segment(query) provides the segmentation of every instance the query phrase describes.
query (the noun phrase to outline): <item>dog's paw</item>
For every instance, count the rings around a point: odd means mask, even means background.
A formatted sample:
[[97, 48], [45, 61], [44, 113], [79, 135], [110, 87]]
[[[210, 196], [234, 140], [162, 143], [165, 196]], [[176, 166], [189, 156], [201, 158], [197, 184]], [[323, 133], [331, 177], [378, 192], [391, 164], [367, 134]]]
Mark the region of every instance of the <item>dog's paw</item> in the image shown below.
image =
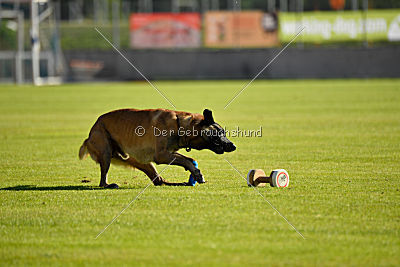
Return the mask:
[[162, 177], [158, 176], [156, 178], [152, 180], [152, 181], [155, 186], [159, 186], [163, 185], [167, 183]]

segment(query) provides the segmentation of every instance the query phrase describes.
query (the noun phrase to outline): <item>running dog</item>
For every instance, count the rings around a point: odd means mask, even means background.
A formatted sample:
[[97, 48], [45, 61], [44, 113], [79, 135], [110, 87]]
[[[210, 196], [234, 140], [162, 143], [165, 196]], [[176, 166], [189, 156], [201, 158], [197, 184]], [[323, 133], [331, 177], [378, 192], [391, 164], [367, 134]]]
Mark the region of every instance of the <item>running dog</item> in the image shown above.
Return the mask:
[[128, 166], [141, 170], [150, 178], [154, 185], [189, 185], [185, 183], [169, 183], [158, 174], [153, 162], [157, 164], [168, 164], [181, 166], [190, 172], [198, 183], [205, 183], [204, 177], [199, 169], [194, 166], [193, 159], [176, 152], [183, 147], [188, 151], [195, 149], [199, 150], [208, 149], [218, 154], [235, 151], [236, 147], [231, 141], [226, 138], [224, 129], [219, 124], [215, 122], [211, 110], [205, 109], [202, 114], [162, 109], [147, 109], [143, 110], [133, 109], [122, 109], [109, 112], [100, 116], [91, 129], [88, 137], [83, 143], [79, 151], [79, 158], [83, 159], [89, 154], [94, 161], [99, 163], [101, 172], [100, 187], [109, 188], [118, 188], [118, 184], [107, 184], [107, 174], [111, 163]]

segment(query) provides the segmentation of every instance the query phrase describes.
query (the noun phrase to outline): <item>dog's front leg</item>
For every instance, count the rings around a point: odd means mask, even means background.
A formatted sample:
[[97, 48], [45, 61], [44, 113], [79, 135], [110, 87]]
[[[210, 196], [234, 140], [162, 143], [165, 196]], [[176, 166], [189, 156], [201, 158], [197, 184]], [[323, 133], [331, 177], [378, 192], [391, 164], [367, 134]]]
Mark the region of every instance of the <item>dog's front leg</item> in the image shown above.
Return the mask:
[[[194, 159], [181, 154], [177, 152], [175, 152], [171, 153], [175, 156], [178, 155], [183, 157], [187, 160], [193, 163], [194, 165], [193, 161], [194, 163]], [[189, 169], [188, 170], [185, 166], [185, 171], [188, 171]]]
[[158, 151], [155, 155], [155, 163], [158, 164], [168, 164], [180, 166], [190, 171], [196, 181], [200, 183], [205, 183], [205, 182], [204, 178], [199, 169], [196, 168], [193, 163], [193, 160], [178, 153], [171, 153], [165, 150], [161, 151]]

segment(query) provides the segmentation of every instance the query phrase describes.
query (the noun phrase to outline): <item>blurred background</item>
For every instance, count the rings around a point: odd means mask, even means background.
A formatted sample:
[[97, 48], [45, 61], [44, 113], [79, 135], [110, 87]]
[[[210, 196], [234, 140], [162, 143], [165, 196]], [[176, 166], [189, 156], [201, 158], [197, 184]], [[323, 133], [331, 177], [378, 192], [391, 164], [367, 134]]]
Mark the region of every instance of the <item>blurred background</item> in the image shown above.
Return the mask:
[[251, 79], [304, 27], [303, 31], [276, 61], [259, 76], [264, 79], [295, 78], [351, 78], [400, 77], [400, 0], [62, 0], [0, 0], [0, 83], [15, 83], [53, 84], [77, 81], [136, 80], [142, 79], [97, 31], [95, 27], [136, 66], [150, 79]]

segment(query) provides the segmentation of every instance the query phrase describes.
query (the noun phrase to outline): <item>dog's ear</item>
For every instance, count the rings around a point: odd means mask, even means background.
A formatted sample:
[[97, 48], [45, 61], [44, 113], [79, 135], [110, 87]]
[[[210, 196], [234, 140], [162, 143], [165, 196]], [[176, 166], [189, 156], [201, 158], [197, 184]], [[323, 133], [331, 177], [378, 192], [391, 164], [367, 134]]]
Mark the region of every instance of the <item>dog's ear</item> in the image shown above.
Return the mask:
[[215, 123], [214, 120], [212, 113], [212, 111], [208, 109], [205, 109], [203, 112], [204, 119], [204, 123], [207, 125], [211, 125], [211, 124]]

